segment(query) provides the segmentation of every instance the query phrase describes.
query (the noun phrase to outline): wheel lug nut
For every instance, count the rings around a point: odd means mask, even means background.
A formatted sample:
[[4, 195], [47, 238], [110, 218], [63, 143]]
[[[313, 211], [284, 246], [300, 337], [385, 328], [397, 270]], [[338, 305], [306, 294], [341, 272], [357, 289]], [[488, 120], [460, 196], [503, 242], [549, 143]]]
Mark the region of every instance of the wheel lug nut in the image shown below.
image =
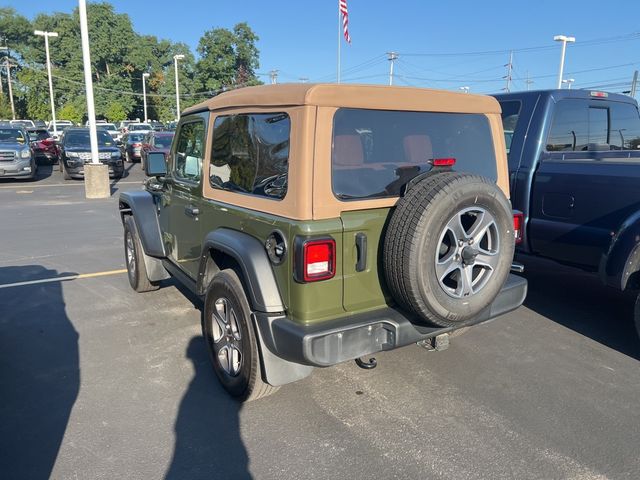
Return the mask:
[[464, 243], [463, 240], [459, 240], [458, 244], [461, 248], [462, 247]]

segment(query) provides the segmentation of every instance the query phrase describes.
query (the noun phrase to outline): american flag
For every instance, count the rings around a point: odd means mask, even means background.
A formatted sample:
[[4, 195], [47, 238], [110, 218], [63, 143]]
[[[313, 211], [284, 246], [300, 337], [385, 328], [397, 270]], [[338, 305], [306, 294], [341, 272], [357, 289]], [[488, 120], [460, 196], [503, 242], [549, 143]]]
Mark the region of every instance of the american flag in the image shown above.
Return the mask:
[[347, 0], [339, 0], [339, 10], [342, 15], [343, 30], [343, 34], [346, 42], [351, 43], [351, 39], [349, 34], [348, 25], [348, 17]]

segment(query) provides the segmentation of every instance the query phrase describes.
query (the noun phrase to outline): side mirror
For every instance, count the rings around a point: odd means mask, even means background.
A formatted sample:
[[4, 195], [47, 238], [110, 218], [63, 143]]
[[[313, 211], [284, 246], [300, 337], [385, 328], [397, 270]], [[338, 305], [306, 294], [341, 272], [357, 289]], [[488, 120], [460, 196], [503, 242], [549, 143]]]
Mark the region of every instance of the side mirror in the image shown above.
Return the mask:
[[145, 169], [145, 174], [150, 177], [158, 177], [165, 176], [167, 168], [165, 154], [161, 152], [152, 152], [147, 155], [147, 160], [144, 167]]

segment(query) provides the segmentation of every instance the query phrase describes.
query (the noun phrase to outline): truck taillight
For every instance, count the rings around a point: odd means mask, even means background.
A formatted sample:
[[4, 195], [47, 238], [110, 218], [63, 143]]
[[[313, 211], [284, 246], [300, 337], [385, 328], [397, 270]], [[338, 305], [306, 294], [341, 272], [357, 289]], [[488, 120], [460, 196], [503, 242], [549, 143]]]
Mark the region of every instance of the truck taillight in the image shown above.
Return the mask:
[[302, 272], [298, 272], [298, 278], [305, 282], [311, 282], [330, 279], [335, 275], [336, 265], [336, 245], [335, 240], [328, 238], [313, 240], [309, 240], [302, 242], [302, 257], [301, 266]]
[[514, 227], [514, 231], [515, 241], [516, 245], [520, 244], [523, 239], [524, 217], [523, 213], [518, 211], [513, 211]]

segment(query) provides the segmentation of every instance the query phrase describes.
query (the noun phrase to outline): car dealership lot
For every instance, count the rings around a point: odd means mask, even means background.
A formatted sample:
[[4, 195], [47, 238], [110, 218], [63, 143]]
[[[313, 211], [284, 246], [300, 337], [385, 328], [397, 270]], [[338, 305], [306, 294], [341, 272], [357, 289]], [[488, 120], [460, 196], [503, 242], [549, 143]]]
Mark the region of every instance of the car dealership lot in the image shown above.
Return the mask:
[[[85, 200], [82, 181], [63, 181], [59, 171], [42, 166], [38, 182], [0, 182], [0, 470], [6, 478], [340, 478], [637, 478], [640, 466], [637, 450], [640, 439], [640, 343], [630, 322], [633, 298], [601, 289], [592, 277], [539, 262], [527, 265], [530, 293], [523, 308], [453, 338], [449, 350], [433, 353], [416, 346], [376, 355], [380, 365], [373, 371], [360, 370], [353, 362], [318, 371], [304, 381], [286, 386], [273, 396], [242, 406], [229, 398], [216, 381], [200, 333], [200, 303], [169, 280], [159, 291], [138, 295], [130, 289], [123, 269], [122, 230], [117, 211], [117, 190], [139, 189], [143, 178], [138, 165], [130, 166], [127, 176], [113, 185], [114, 196], [108, 200]], [[28, 283], [62, 277], [66, 280]]]

